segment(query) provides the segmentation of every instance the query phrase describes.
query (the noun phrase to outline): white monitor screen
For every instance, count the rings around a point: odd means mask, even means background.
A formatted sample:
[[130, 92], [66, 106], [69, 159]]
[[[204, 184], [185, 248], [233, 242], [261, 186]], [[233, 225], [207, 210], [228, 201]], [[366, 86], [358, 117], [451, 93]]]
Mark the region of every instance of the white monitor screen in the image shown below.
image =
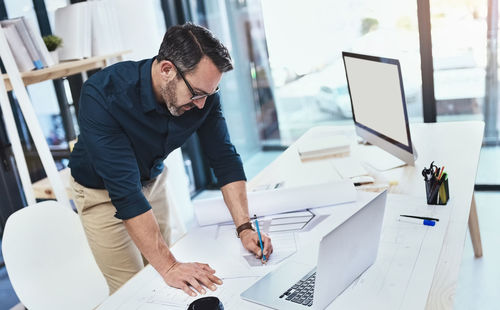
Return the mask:
[[399, 61], [392, 59], [346, 53], [344, 53], [344, 60], [352, 106], [354, 120], [356, 125], [360, 125], [371, 132], [406, 150], [411, 151], [411, 143], [402, 82]]

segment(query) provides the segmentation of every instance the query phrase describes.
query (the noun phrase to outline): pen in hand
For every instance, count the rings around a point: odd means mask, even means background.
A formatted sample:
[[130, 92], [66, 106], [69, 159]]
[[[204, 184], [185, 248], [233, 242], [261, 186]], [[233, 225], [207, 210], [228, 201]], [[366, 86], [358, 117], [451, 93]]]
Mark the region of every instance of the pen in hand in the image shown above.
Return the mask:
[[259, 224], [257, 218], [257, 217], [254, 213], [255, 223], [255, 224], [257, 232], [259, 239], [260, 246], [262, 253], [263, 257], [263, 261], [265, 261], [267, 260], [265, 255], [264, 254], [264, 250], [263, 246], [262, 239], [260, 231]]

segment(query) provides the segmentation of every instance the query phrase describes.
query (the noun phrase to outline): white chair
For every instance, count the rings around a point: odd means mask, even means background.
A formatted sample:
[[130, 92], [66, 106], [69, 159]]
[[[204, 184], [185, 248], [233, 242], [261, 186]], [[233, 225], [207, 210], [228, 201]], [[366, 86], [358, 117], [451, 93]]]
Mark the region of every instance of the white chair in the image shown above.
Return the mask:
[[68, 208], [55, 201], [45, 201], [19, 210], [9, 217], [5, 226], [2, 244], [2, 250], [7, 271], [14, 290], [25, 307], [31, 310], [44, 309], [78, 309], [87, 310], [92, 309], [99, 305], [108, 295], [109, 290], [106, 282], [95, 261], [84, 233], [83, 228], [77, 214]]

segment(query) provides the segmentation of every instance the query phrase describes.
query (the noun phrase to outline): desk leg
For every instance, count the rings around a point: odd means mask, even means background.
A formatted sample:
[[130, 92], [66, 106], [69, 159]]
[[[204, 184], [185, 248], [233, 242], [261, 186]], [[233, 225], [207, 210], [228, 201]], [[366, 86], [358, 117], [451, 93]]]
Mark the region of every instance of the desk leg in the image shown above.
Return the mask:
[[482, 252], [482, 246], [479, 227], [477, 212], [475, 198], [474, 194], [473, 194], [468, 222], [469, 230], [471, 237], [474, 253], [476, 257], [482, 257], [483, 253]]

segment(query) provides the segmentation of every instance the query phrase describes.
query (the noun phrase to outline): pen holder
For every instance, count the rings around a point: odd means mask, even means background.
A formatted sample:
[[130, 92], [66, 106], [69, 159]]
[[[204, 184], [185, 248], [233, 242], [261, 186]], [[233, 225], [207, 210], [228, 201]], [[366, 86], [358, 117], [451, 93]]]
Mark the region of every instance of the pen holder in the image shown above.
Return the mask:
[[429, 180], [425, 181], [427, 204], [434, 205], [446, 205], [450, 197], [449, 194], [448, 177], [447, 177], [440, 180], [434, 179]]

